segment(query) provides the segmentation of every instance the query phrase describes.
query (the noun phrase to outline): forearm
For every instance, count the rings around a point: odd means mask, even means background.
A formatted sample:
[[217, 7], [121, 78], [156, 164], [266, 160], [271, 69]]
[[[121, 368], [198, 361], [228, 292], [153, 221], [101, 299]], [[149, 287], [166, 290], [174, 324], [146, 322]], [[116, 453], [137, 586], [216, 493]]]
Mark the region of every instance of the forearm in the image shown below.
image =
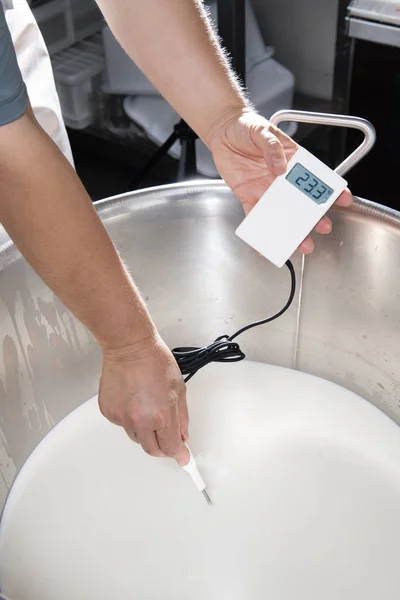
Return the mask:
[[207, 143], [214, 125], [231, 112], [247, 106], [246, 100], [234, 76], [213, 32], [202, 4], [201, 0], [97, 0], [114, 34], [131, 57], [174, 108]]
[[25, 114], [20, 120], [0, 128], [0, 221], [30, 264], [69, 308], [92, 332], [104, 349], [128, 346], [154, 335], [154, 329], [143, 303], [96, 213], [89, 198], [75, 173], [53, 143], [38, 125], [30, 114]]

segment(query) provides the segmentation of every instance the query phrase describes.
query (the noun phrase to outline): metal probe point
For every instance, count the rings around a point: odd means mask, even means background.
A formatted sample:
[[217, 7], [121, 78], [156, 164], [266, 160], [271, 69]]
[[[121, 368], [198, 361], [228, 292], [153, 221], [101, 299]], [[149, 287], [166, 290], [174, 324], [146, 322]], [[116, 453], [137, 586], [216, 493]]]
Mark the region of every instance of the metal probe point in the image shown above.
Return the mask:
[[203, 495], [209, 505], [212, 505], [212, 502], [206, 490], [204, 489], [203, 488], [202, 493]]

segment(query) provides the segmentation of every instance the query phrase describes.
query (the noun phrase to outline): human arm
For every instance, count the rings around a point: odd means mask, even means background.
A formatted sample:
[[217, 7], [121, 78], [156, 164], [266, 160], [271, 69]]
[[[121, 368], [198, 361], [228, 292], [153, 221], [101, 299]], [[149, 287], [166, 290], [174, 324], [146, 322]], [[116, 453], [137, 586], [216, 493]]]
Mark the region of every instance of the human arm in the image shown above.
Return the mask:
[[69, 308], [94, 334], [103, 351], [103, 370], [100, 389], [99, 402], [103, 413], [116, 424], [123, 426], [134, 440], [140, 442], [146, 451], [153, 455], [188, 456], [181, 439], [187, 436], [187, 413], [184, 384], [175, 360], [158, 335], [140, 295], [127, 272], [76, 174], [28, 110], [21, 118], [0, 128], [0, 221], [30, 264]]
[[144, 304], [74, 171], [29, 112], [15, 122], [0, 128], [0, 220], [27, 260], [68, 307], [94, 334], [103, 351], [103, 365], [99, 401], [102, 412], [113, 422], [124, 427], [129, 435], [152, 455], [187, 456], [181, 440], [187, 436], [187, 414], [184, 384], [175, 360], [158, 335]]
[[[97, 0], [113, 32], [126, 51], [172, 106], [203, 140], [212, 152], [217, 167], [221, 175], [242, 203], [246, 213], [251, 209], [276, 177], [286, 169], [286, 162], [297, 149], [297, 144], [253, 111], [220, 46], [201, 0], [101, 0]], [[316, 227], [316, 232], [329, 233], [331, 229], [330, 219], [325, 216]], [[352, 201], [351, 192], [347, 191], [342, 194], [337, 203], [347, 207]], [[309, 236], [299, 249], [307, 253], [313, 250], [313, 243]]]
[[2, 6], [0, 1], [0, 220], [29, 262], [61, 299], [94, 334], [103, 350], [103, 366], [99, 402], [102, 412], [115, 423], [124, 427], [129, 435], [152, 455], [172, 455], [180, 461], [188, 459], [188, 453], [181, 440], [187, 437], [188, 419], [184, 383], [173, 356], [159, 337], [139, 293], [121, 261], [76, 174], [52, 141], [38, 124], [29, 105], [27, 90], [22, 78]]

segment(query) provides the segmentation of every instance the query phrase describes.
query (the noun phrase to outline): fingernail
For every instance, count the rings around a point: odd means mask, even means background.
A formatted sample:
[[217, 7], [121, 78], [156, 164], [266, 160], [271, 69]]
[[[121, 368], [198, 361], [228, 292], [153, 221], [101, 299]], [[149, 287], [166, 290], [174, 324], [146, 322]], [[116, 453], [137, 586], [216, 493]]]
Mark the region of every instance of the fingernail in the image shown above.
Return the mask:
[[188, 449], [185, 445], [183, 449], [183, 450], [180, 454], [175, 457], [176, 462], [181, 466], [186, 466], [188, 463], [190, 459], [190, 454]]
[[272, 161], [275, 172], [280, 173], [281, 173], [285, 172], [286, 168], [286, 162], [279, 158], [274, 158]]
[[312, 251], [314, 247], [314, 245], [311, 239], [307, 238], [306, 241], [305, 239], [301, 245], [301, 250], [307, 253]]

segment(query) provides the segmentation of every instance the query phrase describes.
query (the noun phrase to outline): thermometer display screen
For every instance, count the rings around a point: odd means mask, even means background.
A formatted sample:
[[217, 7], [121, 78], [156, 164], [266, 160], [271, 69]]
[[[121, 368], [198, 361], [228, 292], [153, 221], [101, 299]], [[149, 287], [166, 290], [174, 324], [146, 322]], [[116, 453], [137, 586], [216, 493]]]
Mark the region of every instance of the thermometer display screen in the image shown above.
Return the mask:
[[307, 196], [314, 202], [320, 205], [325, 203], [329, 199], [333, 192], [333, 189], [328, 186], [299, 163], [297, 163], [291, 170], [286, 177], [288, 181]]

